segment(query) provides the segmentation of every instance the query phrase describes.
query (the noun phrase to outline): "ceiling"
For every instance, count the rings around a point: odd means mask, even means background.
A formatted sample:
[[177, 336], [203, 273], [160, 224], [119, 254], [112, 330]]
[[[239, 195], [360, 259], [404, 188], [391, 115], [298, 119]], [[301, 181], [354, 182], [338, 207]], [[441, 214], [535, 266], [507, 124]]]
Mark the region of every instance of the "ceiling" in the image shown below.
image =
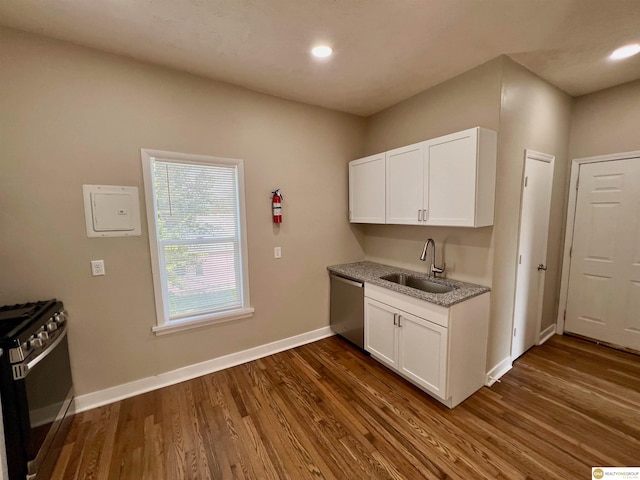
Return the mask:
[[[640, 55], [616, 63], [606, 58], [613, 49], [628, 43], [640, 43], [640, 0], [0, 0], [0, 25], [33, 32], [189, 72], [285, 98], [360, 115], [368, 116], [504, 53], [573, 96], [577, 96], [640, 78]], [[320, 41], [334, 47], [333, 58], [323, 61], [311, 59], [309, 48]]]

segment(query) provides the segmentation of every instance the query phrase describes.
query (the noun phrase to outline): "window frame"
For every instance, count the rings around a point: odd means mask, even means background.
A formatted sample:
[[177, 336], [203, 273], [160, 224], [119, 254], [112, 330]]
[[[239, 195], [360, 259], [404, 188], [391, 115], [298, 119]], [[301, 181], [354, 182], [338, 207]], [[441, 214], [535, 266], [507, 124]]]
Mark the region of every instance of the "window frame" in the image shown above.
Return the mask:
[[[157, 150], [142, 148], [141, 154], [150, 251], [156, 314], [156, 325], [152, 327], [152, 331], [157, 335], [180, 331], [203, 326], [251, 317], [255, 311], [250, 305], [250, 297], [246, 217], [244, 174], [244, 161], [240, 159], [235, 159]], [[217, 166], [229, 168], [235, 168], [237, 185], [239, 225], [240, 262], [242, 306], [237, 309], [184, 316], [178, 319], [171, 320], [168, 309], [167, 293], [163, 287], [166, 283], [163, 279], [166, 275], [160, 261], [160, 247], [157, 234], [157, 214], [156, 191], [152, 171], [152, 164], [156, 159], [160, 161], [187, 164]]]

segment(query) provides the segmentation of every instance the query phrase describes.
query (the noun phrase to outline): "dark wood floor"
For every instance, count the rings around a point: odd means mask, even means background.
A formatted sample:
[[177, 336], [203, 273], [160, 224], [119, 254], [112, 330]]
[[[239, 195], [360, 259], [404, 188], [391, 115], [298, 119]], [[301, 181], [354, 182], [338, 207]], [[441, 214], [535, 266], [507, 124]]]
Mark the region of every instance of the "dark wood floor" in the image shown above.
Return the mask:
[[514, 368], [491, 388], [484, 388], [451, 411], [339, 338], [334, 337], [77, 415], [54, 473], [53, 479], [268, 479], [459, 479], [464, 480], [591, 479], [591, 466], [640, 466], [640, 357], [573, 338], [556, 336], [541, 347], [535, 347], [514, 363]]

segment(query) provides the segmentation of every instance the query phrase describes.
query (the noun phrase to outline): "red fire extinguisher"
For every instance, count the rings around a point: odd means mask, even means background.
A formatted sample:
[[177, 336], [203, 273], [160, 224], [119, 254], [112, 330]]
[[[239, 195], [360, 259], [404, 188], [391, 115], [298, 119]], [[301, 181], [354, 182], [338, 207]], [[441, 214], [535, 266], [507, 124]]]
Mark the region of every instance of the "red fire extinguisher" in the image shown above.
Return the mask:
[[272, 192], [272, 207], [273, 223], [278, 224], [282, 223], [282, 217], [281, 206], [283, 198], [280, 192], [280, 189], [276, 189], [276, 190]]

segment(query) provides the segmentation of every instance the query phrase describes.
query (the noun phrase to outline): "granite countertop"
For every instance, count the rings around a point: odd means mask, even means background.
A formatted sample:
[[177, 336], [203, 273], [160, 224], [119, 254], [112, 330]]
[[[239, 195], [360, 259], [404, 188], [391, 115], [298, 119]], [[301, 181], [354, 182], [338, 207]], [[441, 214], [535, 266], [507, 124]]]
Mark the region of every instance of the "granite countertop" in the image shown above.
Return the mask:
[[[476, 296], [490, 291], [489, 287], [474, 284], [445, 278], [429, 278], [428, 274], [376, 263], [368, 261], [357, 262], [337, 265], [326, 267], [331, 272], [358, 281], [373, 284], [441, 306], [448, 307]], [[438, 294], [426, 292], [381, 279], [380, 277], [396, 273], [403, 273], [429, 280], [445, 285], [456, 288], [450, 292]]]

